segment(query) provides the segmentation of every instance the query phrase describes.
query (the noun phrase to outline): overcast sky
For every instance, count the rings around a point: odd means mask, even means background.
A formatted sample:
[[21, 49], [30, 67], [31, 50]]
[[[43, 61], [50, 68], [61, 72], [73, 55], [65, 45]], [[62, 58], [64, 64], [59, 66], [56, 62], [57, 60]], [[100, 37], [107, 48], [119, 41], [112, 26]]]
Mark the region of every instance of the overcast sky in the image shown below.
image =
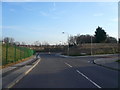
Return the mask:
[[83, 34], [87, 34], [94, 35], [95, 29], [99, 26], [103, 28], [107, 33], [107, 34], [116, 38], [118, 37], [118, 3], [116, 2], [43, 2], [20, 2], [16, 3], [12, 2], [3, 2], [2, 5], [2, 19], [3, 37], [12, 37], [17, 41], [21, 42], [25, 42], [31, 44], [36, 41], [44, 42], [45, 41], [51, 43], [49, 44], [54, 44], [67, 41], [67, 34], [62, 34], [63, 31], [66, 32], [71, 35]]

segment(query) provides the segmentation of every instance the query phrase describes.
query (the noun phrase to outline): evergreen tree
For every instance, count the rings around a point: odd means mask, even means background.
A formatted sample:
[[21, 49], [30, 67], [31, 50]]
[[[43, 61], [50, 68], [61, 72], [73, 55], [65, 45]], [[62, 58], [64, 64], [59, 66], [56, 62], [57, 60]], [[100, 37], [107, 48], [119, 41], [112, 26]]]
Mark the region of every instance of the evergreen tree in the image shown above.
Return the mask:
[[106, 32], [101, 28], [103, 27], [99, 27], [99, 25], [95, 32], [95, 39], [96, 43], [100, 43], [105, 42], [105, 41], [107, 37]]

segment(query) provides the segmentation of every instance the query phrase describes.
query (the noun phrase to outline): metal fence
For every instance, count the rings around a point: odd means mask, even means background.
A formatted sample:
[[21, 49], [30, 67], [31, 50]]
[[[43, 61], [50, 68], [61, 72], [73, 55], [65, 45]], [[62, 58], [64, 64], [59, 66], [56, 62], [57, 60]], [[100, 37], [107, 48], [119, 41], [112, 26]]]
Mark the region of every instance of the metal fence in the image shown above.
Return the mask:
[[35, 53], [34, 52], [32, 49], [26, 47], [22, 47], [17, 45], [13, 45], [6, 43], [7, 44], [3, 44], [2, 47], [2, 65], [5, 65], [11, 63], [16, 62], [31, 56]]

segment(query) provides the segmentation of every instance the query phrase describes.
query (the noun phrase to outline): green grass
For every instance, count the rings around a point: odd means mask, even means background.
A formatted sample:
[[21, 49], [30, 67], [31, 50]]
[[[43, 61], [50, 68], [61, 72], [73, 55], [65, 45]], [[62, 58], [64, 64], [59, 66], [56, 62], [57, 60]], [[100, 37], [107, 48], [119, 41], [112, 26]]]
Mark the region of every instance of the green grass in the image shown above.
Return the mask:
[[16, 58], [15, 55], [15, 46], [11, 45], [8, 46], [8, 53], [7, 57], [8, 57], [6, 62], [6, 45], [2, 45], [2, 65], [4, 65], [10, 63], [17, 62], [15, 61], [21, 60], [28, 57], [32, 55], [32, 54], [30, 50], [31, 49], [22, 48], [24, 47], [16, 47]]

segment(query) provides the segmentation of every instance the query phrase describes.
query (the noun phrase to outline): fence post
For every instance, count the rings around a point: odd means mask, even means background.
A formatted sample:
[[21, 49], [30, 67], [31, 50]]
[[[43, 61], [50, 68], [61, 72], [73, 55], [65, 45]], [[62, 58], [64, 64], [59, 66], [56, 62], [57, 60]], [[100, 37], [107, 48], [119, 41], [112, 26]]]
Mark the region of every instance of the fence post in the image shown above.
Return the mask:
[[29, 57], [29, 50], [28, 47], [26, 53], [27, 51], [27, 57]]
[[6, 43], [6, 60], [5, 64], [9, 63], [8, 62], [8, 49], [9, 43]]
[[16, 63], [16, 44], [14, 47], [14, 60]]
[[33, 49], [32, 51], [31, 49], [31, 55], [35, 54], [34, 53]]
[[25, 60], [25, 51], [23, 46], [23, 57]]
[[20, 60], [22, 60], [21, 55], [21, 47], [19, 47], [20, 53]]
[[21, 58], [24, 59], [24, 51], [22, 46], [21, 49], [22, 52], [21, 55], [22, 53]]
[[25, 59], [27, 54], [26, 51], [26, 47], [25, 49]]
[[28, 47], [28, 58], [30, 55], [30, 49]]
[[25, 57], [24, 47], [22, 48], [23, 52], [23, 60]]

